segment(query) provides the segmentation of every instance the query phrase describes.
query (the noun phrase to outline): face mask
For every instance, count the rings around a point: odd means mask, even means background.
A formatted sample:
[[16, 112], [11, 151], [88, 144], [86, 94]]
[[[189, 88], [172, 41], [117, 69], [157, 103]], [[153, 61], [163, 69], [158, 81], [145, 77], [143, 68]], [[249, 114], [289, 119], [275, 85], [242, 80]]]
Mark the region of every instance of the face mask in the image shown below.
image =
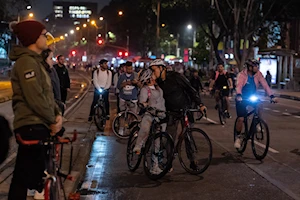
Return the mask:
[[126, 76], [129, 77], [132, 75], [127, 73], [126, 72]]

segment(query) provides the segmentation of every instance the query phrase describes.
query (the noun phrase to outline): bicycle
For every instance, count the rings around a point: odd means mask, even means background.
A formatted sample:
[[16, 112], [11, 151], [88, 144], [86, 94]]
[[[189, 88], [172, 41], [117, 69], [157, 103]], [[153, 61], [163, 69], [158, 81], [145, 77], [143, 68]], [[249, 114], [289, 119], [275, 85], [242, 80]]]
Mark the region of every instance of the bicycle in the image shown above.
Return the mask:
[[128, 139], [130, 135], [130, 131], [127, 131], [128, 129], [129, 124], [133, 121], [139, 120], [138, 119], [138, 117], [134, 112], [130, 111], [130, 108], [133, 104], [135, 107], [135, 102], [134, 102], [130, 100], [125, 102], [125, 110], [117, 114], [113, 121], [112, 126], [113, 131], [116, 136], [122, 139]]
[[[179, 110], [180, 116], [174, 119], [176, 120], [180, 120], [181, 124], [182, 124], [183, 130], [179, 136], [178, 141], [175, 148], [174, 153], [175, 156], [178, 155], [181, 166], [190, 174], [197, 175], [203, 173], [209, 166], [211, 162], [212, 156], [212, 145], [210, 140], [207, 134], [201, 129], [197, 128], [193, 128], [190, 122], [189, 115], [191, 118], [193, 112], [202, 112], [198, 109], [186, 109], [188, 108]], [[191, 164], [192, 160], [197, 167], [197, 169], [192, 169]], [[189, 168], [187, 163], [190, 164]]]
[[[16, 134], [16, 138], [18, 142], [22, 145], [29, 145], [27, 146], [36, 145], [42, 145], [46, 147], [48, 159], [45, 160], [46, 164], [46, 169], [44, 172], [46, 176], [44, 183], [44, 194], [45, 200], [60, 200], [62, 197], [67, 200], [64, 188], [62, 182], [61, 177], [69, 180], [73, 180], [73, 176], [70, 176], [72, 164], [72, 160], [73, 148], [72, 144], [77, 138], [77, 132], [78, 131], [74, 130], [72, 139], [68, 138], [62, 138], [58, 136], [52, 136], [45, 140], [23, 140], [20, 134]], [[65, 144], [71, 144], [71, 150], [69, 166], [69, 170], [68, 174], [63, 174], [65, 173], [60, 172], [61, 164], [61, 160], [59, 158], [59, 149], [58, 145], [62, 145]], [[61, 157], [62, 155], [62, 147], [61, 149]], [[58, 164], [59, 160], [60, 160], [60, 164]]]
[[[223, 90], [227, 90], [228, 89], [227, 86], [223, 86], [223, 89], [219, 90], [218, 94], [219, 96], [219, 100], [217, 106], [218, 114], [220, 123], [223, 125], [227, 124], [226, 123], [226, 119], [230, 117], [227, 116], [229, 115], [227, 110], [228, 110], [227, 105], [226, 97], [224, 96], [223, 95]], [[226, 110], [227, 112], [225, 112]]]
[[99, 89], [99, 91], [100, 95], [98, 100], [97, 103], [94, 108], [95, 112], [94, 117], [94, 121], [98, 129], [99, 130], [103, 132], [106, 124], [106, 117], [105, 102], [103, 96], [104, 89]]
[[[239, 136], [237, 135], [236, 126], [238, 118], [236, 119], [234, 127], [234, 143], [237, 137], [238, 137], [242, 140], [240, 148], [236, 148], [237, 152], [242, 154], [245, 150], [247, 146], [247, 142], [251, 139], [252, 152], [257, 160], [261, 160], [264, 159], [267, 154], [269, 146], [270, 141], [269, 130], [267, 123], [260, 117], [258, 113], [259, 105], [261, 102], [256, 96], [252, 96], [247, 100], [243, 100], [243, 103], [248, 103], [246, 104], [254, 108], [253, 109], [252, 111], [248, 112], [246, 116], [244, 116], [243, 127], [244, 128], [241, 132]], [[251, 115], [253, 115], [252, 121], [250, 127], [248, 127], [248, 120]], [[276, 103], [272, 101], [271, 101], [271, 103]], [[263, 145], [262, 142], [266, 142]], [[263, 152], [260, 155], [259, 152]]]
[[[173, 154], [174, 144], [173, 140], [170, 135], [165, 132], [161, 132], [161, 124], [165, 122], [159, 118], [160, 113], [165, 113], [165, 111], [160, 111], [149, 106], [146, 110], [147, 113], [150, 114], [153, 120], [151, 126], [148, 138], [143, 146], [139, 155], [132, 151], [135, 147], [140, 127], [139, 128], [140, 121], [135, 121], [130, 124], [129, 128], [132, 128], [129, 138], [127, 146], [127, 164], [130, 171], [134, 172], [139, 166], [143, 156], [144, 158], [143, 163], [144, 167], [144, 171], [148, 178], [152, 180], [156, 180], [162, 178], [170, 169], [173, 158]], [[158, 163], [158, 167], [162, 170], [160, 173], [156, 174], [151, 171], [151, 169], [155, 163]]]

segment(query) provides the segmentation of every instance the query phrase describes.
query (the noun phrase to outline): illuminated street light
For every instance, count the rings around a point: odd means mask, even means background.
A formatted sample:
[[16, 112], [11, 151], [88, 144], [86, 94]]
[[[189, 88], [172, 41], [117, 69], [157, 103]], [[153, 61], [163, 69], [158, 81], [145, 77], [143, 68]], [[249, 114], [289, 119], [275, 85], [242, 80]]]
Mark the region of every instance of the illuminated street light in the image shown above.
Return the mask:
[[187, 25], [187, 28], [190, 30], [193, 28], [191, 24]]
[[103, 35], [99, 34], [98, 33], [98, 37], [101, 37]]
[[87, 24], [83, 24], [83, 27], [86, 28], [87, 26]]
[[164, 27], [167, 25], [163, 23], [161, 26]]
[[35, 17], [34, 16], [34, 14], [33, 13], [29, 13], [28, 17], [29, 16], [31, 18]]
[[30, 5], [29, 5], [25, 8], [28, 10], [29, 10], [33, 7]]
[[118, 14], [120, 16], [124, 15], [123, 14], [123, 11], [119, 11]]
[[68, 35], [69, 34], [65, 33], [65, 37], [68, 37]]
[[87, 39], [83, 37], [82, 40], [83, 41], [85, 41]]
[[70, 30], [70, 34], [74, 34], [74, 30]]
[[76, 27], [76, 30], [79, 31], [80, 29], [80, 27]]
[[102, 21], [104, 20], [104, 17], [99, 17], [99, 20]]
[[60, 36], [60, 39], [63, 40], [64, 38], [64, 36]]
[[91, 23], [92, 25], [96, 25], [96, 24], [95, 20], [92, 20]]

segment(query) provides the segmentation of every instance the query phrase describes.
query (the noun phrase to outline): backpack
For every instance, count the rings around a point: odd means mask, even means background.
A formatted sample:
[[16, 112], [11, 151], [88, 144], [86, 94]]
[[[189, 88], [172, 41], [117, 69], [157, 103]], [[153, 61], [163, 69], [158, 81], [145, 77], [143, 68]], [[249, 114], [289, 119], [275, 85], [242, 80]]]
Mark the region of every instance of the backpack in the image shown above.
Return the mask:
[[5, 117], [4, 117], [0, 115], [0, 164], [5, 160], [8, 154], [9, 148], [9, 142], [11, 135], [12, 137], [12, 132], [9, 126], [9, 124]]

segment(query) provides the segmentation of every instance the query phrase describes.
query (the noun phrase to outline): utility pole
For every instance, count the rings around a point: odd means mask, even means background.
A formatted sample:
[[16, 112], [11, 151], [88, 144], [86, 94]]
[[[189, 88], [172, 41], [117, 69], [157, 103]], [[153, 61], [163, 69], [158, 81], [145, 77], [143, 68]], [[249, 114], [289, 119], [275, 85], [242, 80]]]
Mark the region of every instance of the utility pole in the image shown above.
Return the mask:
[[159, 48], [160, 32], [160, 12], [161, 4], [161, 0], [158, 0], [157, 3], [157, 20], [156, 35], [156, 56], [159, 57], [159, 52], [160, 54]]

